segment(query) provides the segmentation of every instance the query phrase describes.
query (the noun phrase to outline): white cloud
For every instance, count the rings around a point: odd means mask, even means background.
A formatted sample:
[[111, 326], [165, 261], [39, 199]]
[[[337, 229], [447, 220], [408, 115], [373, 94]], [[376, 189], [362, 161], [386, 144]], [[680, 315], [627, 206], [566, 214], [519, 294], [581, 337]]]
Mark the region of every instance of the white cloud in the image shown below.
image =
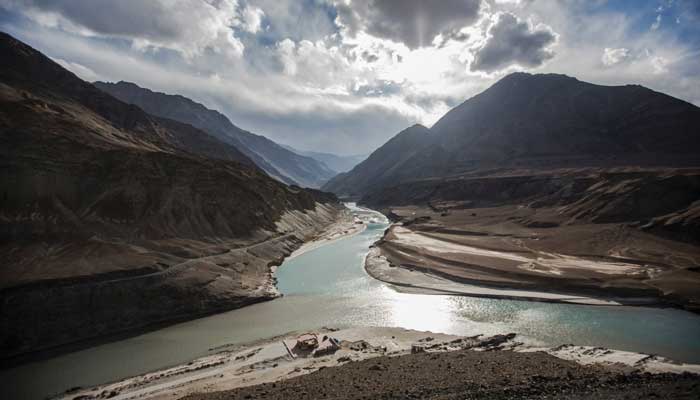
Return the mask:
[[249, 6], [245, 7], [241, 13], [242, 15], [242, 20], [240, 24], [244, 30], [250, 33], [256, 33], [260, 31], [263, 17], [265, 15], [263, 10], [257, 7]]
[[256, 12], [243, 10], [245, 16], [241, 17], [236, 0], [121, 0], [117, 1], [107, 0], [0, 0], [0, 5], [8, 9], [18, 10], [41, 25], [83, 35], [126, 39], [132, 41], [134, 48], [141, 50], [152, 48], [165, 48], [175, 50], [190, 58], [200, 55], [204, 50], [209, 49], [222, 54], [236, 57], [242, 54], [244, 47], [240, 39], [235, 36], [232, 26], [242, 25], [248, 28], [254, 28]]
[[[453, 21], [444, 16], [444, 10], [427, 11], [412, 2], [384, 20], [362, 10], [351, 10], [360, 19], [334, 19], [336, 0], [244, 0], [229, 3], [222, 0], [198, 0], [200, 9], [190, 12], [165, 10], [146, 25], [135, 15], [132, 26], [125, 26], [134, 12], [119, 8], [136, 1], [112, 2], [114, 27], [106, 21], [79, 16], [65, 4], [80, 4], [88, 0], [11, 1], [42, 6], [11, 8], [36, 22], [5, 24], [2, 28], [49, 55], [86, 80], [127, 80], [159, 91], [182, 94], [223, 112], [238, 126], [297, 147], [349, 154], [368, 152], [405, 127], [417, 122], [431, 125], [449, 109], [481, 91], [513, 69], [563, 73], [600, 84], [637, 83], [700, 104], [700, 73], [692, 47], [672, 35], [670, 29], [639, 32], [637, 15], [607, 11], [589, 15], [585, 9], [589, 2], [506, 2], [483, 0], [477, 11], [460, 9]], [[409, 21], [417, 15], [431, 23], [419, 35], [395, 26], [394, 21]], [[196, 0], [157, 0], [139, 8], [170, 4], [193, 5]], [[90, 5], [85, 12], [98, 12]], [[358, 4], [368, 4], [369, 0], [358, 0]], [[163, 48], [173, 51], [150, 51]], [[11, 0], [0, 0], [2, 6]]]
[[669, 63], [667, 59], [661, 56], [655, 56], [650, 59], [650, 62], [652, 66], [654, 75], [655, 74], [660, 74], [668, 72], [668, 65]]
[[[700, 68], [697, 62], [697, 44], [676, 35], [672, 30], [661, 29], [657, 31], [641, 30], [639, 24], [653, 9], [644, 8], [632, 9], [622, 12], [607, 10], [597, 10], [592, 14], [587, 13], [588, 2], [523, 2], [520, 12], [531, 17], [535, 22], [546, 21], [559, 35], [556, 56], [539, 69], [543, 72], [564, 73], [586, 81], [607, 85], [639, 84], [684, 100], [700, 105]], [[629, 48], [629, 57], [612, 68], [603, 64], [600, 59], [606, 48]], [[656, 61], [659, 65], [655, 68], [651, 60], [655, 57], [662, 57], [664, 62]], [[669, 72], [661, 73], [664, 69]]]
[[630, 58], [630, 50], [626, 48], [608, 48], [606, 47], [601, 58], [602, 63], [606, 66], [612, 66], [620, 63]]

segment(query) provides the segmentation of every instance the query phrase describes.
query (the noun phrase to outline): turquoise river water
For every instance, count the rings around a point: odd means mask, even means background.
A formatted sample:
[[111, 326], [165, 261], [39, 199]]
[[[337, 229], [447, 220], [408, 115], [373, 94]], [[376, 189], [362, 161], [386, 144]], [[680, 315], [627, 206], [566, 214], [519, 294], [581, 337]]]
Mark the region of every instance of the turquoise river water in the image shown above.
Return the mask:
[[[370, 245], [379, 238], [388, 225], [384, 218], [376, 214], [376, 223], [370, 223], [363, 233], [338, 240], [284, 262], [277, 271], [278, 287], [284, 296], [276, 300], [171, 326], [141, 335], [5, 370], [0, 371], [0, 399], [40, 399], [76, 386], [91, 386], [177, 364], [209, 353], [212, 348], [228, 344], [239, 344], [294, 331], [326, 326], [340, 327], [359, 326], [396, 326], [414, 329], [468, 335], [516, 332], [525, 343], [551, 346], [567, 343], [599, 346], [662, 355], [679, 361], [700, 363], [700, 316], [682, 310], [639, 307], [608, 307], [547, 303], [440, 295], [403, 294], [368, 276], [363, 269], [363, 260]], [[369, 217], [371, 212], [350, 206], [355, 212]]]

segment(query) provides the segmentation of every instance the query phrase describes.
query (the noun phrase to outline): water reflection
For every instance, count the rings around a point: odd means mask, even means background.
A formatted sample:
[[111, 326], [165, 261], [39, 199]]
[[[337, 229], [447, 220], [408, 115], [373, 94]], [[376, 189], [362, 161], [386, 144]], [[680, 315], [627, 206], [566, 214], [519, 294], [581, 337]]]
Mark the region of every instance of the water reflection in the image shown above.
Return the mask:
[[0, 371], [0, 382], [13, 382], [13, 385], [0, 385], [0, 399], [40, 398], [76, 386], [91, 386], [183, 362], [208, 353], [209, 349], [228, 344], [244, 343], [293, 331], [329, 326], [397, 326], [406, 328], [465, 335], [518, 332], [520, 342], [552, 346], [565, 343], [610, 347], [625, 350], [656, 353], [685, 362], [700, 362], [700, 316], [683, 311], [625, 307], [600, 307], [437, 295], [424, 295], [399, 293], [366, 275], [363, 268], [363, 260], [368, 247], [381, 236], [386, 224], [370, 224], [362, 234], [332, 243], [287, 261], [277, 271], [278, 287], [285, 296], [280, 299], [176, 325], [143, 335], [8, 370]]
[[410, 329], [438, 332], [447, 332], [453, 330], [453, 323], [456, 312], [454, 301], [451, 297], [445, 296], [419, 295], [409, 295], [396, 292], [389, 288], [384, 286], [381, 291], [388, 303], [390, 310], [390, 317], [386, 325], [391, 326], [398, 326]]

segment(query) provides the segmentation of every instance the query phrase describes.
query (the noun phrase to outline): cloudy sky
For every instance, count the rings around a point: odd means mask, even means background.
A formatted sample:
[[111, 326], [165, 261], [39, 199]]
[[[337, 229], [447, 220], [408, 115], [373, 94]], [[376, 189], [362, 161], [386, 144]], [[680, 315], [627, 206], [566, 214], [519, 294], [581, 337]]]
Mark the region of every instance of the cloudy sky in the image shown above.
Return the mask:
[[182, 94], [224, 113], [238, 126], [301, 149], [354, 154], [368, 153], [402, 129], [416, 122], [429, 126], [450, 109], [512, 71], [555, 72], [602, 84], [638, 83], [700, 105], [700, 0], [230, 0], [0, 0], [0, 28], [53, 58], [85, 80], [130, 81], [157, 91]]

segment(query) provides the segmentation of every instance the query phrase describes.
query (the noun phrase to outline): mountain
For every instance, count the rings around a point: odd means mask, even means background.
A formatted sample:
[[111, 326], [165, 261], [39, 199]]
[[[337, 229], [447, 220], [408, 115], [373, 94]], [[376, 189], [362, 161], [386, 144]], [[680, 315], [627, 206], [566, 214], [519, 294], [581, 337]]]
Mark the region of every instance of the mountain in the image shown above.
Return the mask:
[[454, 170], [469, 169], [474, 162], [491, 162], [501, 165], [506, 161], [525, 160], [535, 163], [546, 158], [624, 157], [622, 161], [636, 162], [661, 155], [669, 155], [673, 158], [695, 155], [695, 151], [687, 146], [697, 140], [700, 110], [691, 104], [637, 85], [611, 87], [591, 84], [563, 75], [514, 73], [504, 78], [487, 90], [448, 112], [430, 130], [436, 134], [436, 146], [450, 155], [449, 169]]
[[246, 155], [271, 176], [289, 184], [298, 184], [305, 187], [318, 188], [336, 173], [316, 160], [288, 150], [269, 139], [244, 130], [236, 126], [224, 115], [182, 96], [155, 92], [132, 83], [120, 81], [116, 83], [94, 82], [95, 86], [109, 94], [127, 103], [135, 104], [150, 114], [189, 124], [206, 132], [224, 142], [234, 146]]
[[312, 158], [324, 164], [337, 174], [351, 170], [355, 166], [367, 158], [368, 154], [360, 155], [343, 156], [331, 153], [298, 150], [290, 146], [283, 145], [285, 148], [298, 154]]
[[367, 159], [356, 166], [350, 172], [338, 174], [323, 187], [327, 190], [343, 196], [360, 197], [373, 188], [386, 186], [396, 182], [401, 179], [412, 177], [405, 174], [411, 170], [406, 163], [416, 157], [429, 146], [431, 137], [429, 129], [417, 124], [399, 133], [370, 155]]
[[[358, 199], [359, 203], [384, 211], [392, 220], [402, 222], [388, 228], [366, 258], [365, 269], [373, 277], [395, 285], [426, 289], [428, 293], [483, 295], [484, 288], [509, 290], [495, 295], [510, 298], [519, 290], [562, 294], [566, 298], [613, 299], [621, 304], [674, 306], [700, 312], [700, 193], [700, 107], [640, 86], [599, 86], [561, 75], [534, 75], [519, 73], [508, 76], [450, 111], [430, 129], [417, 125], [401, 132], [349, 172], [331, 179], [323, 189]], [[469, 284], [445, 287], [444, 280]]]
[[343, 209], [334, 195], [283, 184], [269, 177], [236, 148], [188, 124], [150, 115], [137, 106], [120, 101], [79, 78], [37, 51], [6, 34], [0, 33], [0, 151], [2, 170], [0, 177], [0, 283], [0, 352], [2, 358], [89, 339], [140, 330], [153, 325], [190, 318], [277, 297], [269, 266], [279, 262], [302, 243], [327, 227]]
[[[515, 73], [505, 77], [486, 90], [451, 110], [429, 130], [414, 127], [397, 135], [352, 170], [329, 181], [323, 188], [339, 194], [361, 197], [401, 182], [419, 179], [447, 177], [484, 169], [523, 167], [551, 169], [555, 167], [633, 165], [698, 165], [697, 143], [700, 139], [700, 109], [691, 104], [637, 85], [615, 86], [602, 86], [584, 82], [564, 75]], [[417, 134], [406, 135], [410, 129], [417, 129]]]

